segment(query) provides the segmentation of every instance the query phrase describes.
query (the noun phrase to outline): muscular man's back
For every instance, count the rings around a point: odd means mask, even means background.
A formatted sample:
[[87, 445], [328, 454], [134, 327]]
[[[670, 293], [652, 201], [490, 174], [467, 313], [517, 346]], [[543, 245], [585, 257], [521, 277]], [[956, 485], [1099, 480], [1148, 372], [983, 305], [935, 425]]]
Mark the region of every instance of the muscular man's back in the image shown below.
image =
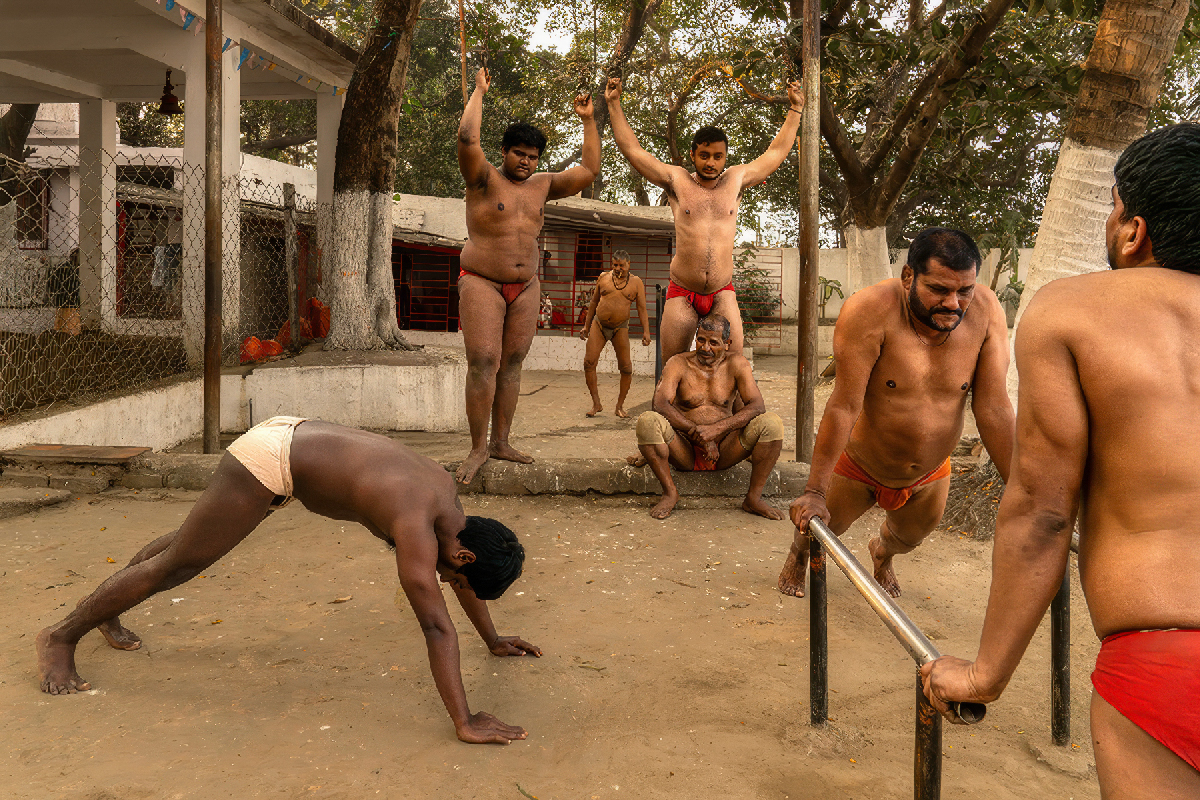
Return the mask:
[[690, 291], [711, 295], [731, 283], [733, 272], [733, 247], [737, 232], [737, 212], [741, 197], [742, 167], [733, 167], [724, 172], [712, 188], [701, 187], [683, 167], [672, 170], [672, 181], [666, 192], [674, 215], [677, 249], [670, 266], [672, 280]]
[[1063, 317], [1057, 327], [1075, 361], [1086, 407], [1090, 457], [1083, 477], [1081, 575], [1096, 630], [1101, 637], [1124, 630], [1200, 626], [1200, 456], [1200, 277], [1172, 270], [1144, 267], [1085, 275], [1053, 283], [1058, 292], [1046, 298]]

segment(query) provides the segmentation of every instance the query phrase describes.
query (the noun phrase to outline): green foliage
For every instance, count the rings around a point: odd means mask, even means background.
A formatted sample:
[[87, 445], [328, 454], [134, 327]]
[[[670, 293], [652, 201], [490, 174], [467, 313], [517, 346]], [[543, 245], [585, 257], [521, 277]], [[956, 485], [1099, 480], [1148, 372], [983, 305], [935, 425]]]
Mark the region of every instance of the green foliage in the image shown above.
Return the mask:
[[778, 285], [771, 281], [770, 273], [753, 264], [754, 248], [746, 247], [734, 255], [733, 283], [735, 287], [744, 333], [748, 339], [756, 330], [770, 323], [780, 304]]
[[826, 318], [826, 306], [828, 302], [832, 297], [835, 292], [839, 298], [844, 299], [841, 282], [834, 279], [829, 279], [824, 276], [818, 276], [818, 292], [819, 298], [818, 302], [819, 312], [819, 317], [823, 319]]
[[116, 108], [121, 144], [137, 147], [153, 147], [174, 148], [183, 147], [183, 115], [164, 115], [157, 113], [158, 104], [126, 103], [118, 103]]

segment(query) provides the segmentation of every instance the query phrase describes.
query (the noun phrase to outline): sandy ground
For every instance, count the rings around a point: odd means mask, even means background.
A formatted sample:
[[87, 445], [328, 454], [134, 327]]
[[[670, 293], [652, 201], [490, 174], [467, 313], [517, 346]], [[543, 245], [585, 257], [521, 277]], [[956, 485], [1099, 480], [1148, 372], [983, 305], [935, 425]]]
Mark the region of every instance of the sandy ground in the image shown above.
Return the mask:
[[[468, 512], [500, 517], [518, 531], [529, 553], [525, 575], [492, 609], [501, 633], [517, 633], [545, 649], [543, 659], [492, 657], [447, 592], [460, 637], [463, 675], [471, 705], [529, 729], [529, 739], [506, 747], [459, 744], [429, 675], [422, 635], [397, 584], [392, 556], [367, 532], [315, 516], [295, 504], [277, 514], [204, 576], [148, 601], [124, 618], [146, 641], [140, 652], [115, 652], [93, 632], [78, 647], [79, 670], [95, 687], [89, 693], [53, 698], [38, 691], [32, 638], [153, 537], [178, 525], [197, 495], [180, 491], [148, 502], [148, 493], [113, 492], [0, 523], [0, 590], [11, 623], [0, 653], [0, 702], [6, 710], [6, 745], [0, 753], [0, 784], [9, 798], [357, 798], [372, 797], [535, 798], [911, 798], [914, 682], [912, 662], [839, 572], [830, 575], [830, 726], [811, 729], [807, 696], [807, 601], [780, 597], [773, 585], [791, 534], [787, 524], [753, 519], [723, 500], [692, 500], [666, 522], [649, 520], [650, 498], [464, 498]], [[1087, 731], [1088, 674], [1097, 647], [1075, 585], [1073, 677], [1074, 747], [1054, 748], [1048, 730], [1048, 634], [1044, 625], [1004, 697], [979, 727], [945, 727], [944, 798], [1098, 798]], [[898, 566], [905, 609], [946, 653], [973, 653], [988, 587], [989, 546], [940, 531]], [[874, 511], [845, 537], [860, 559], [880, 517]]]

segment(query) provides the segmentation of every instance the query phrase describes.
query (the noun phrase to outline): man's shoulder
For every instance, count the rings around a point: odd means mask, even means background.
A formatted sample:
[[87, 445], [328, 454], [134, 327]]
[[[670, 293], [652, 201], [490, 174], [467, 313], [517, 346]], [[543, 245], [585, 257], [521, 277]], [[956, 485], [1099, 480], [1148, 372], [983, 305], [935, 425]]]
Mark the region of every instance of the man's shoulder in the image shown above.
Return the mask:
[[848, 325], [861, 326], [865, 325], [882, 327], [888, 312], [897, 310], [901, 307], [902, 285], [898, 278], [890, 278], [854, 292], [844, 303], [837, 317], [837, 325], [843, 328]]

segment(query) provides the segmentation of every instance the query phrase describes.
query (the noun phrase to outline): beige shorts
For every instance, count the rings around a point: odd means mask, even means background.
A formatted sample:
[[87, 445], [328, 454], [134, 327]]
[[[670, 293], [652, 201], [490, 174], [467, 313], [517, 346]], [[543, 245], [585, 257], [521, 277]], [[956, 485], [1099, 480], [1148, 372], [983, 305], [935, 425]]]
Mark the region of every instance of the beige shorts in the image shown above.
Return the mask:
[[[782, 420], [777, 414], [768, 411], [753, 418], [739, 433], [739, 441], [744, 450], [750, 451], [760, 442], [782, 441], [784, 437], [784, 428]], [[636, 427], [638, 445], [671, 443], [675, 436], [675, 432], [665, 416], [653, 411], [646, 411], [639, 416]]]
[[307, 418], [276, 416], [259, 423], [229, 445], [227, 451], [252, 473], [255, 478], [279, 498], [273, 505], [281, 507], [291, 500], [294, 489], [290, 463], [291, 444], [295, 428]]

